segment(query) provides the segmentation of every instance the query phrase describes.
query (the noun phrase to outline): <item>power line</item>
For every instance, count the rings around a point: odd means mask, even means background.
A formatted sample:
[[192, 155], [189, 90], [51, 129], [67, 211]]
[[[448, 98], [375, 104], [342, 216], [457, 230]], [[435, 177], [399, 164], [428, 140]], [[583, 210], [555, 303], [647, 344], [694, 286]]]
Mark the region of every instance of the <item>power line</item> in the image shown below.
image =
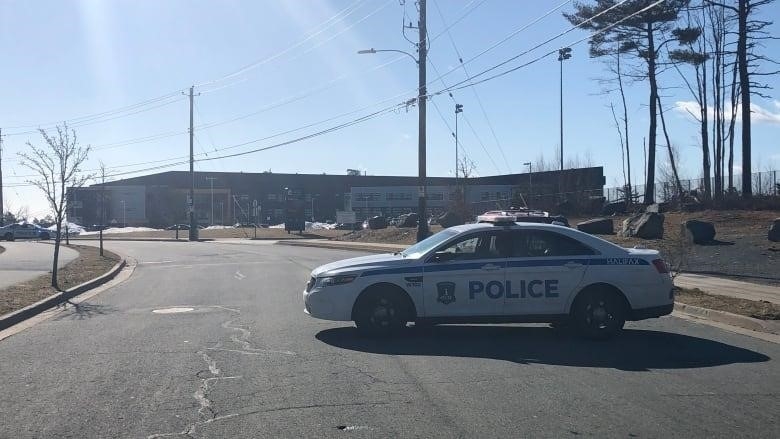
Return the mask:
[[[334, 21], [325, 27], [317, 31], [310, 34], [300, 41], [270, 56], [250, 63], [233, 72], [214, 80], [195, 85], [199, 88], [224, 81], [238, 76], [277, 59], [299, 47], [341, 22], [360, 8], [360, 4], [364, 3], [366, 0], [358, 0], [340, 11], [329, 19], [324, 22], [323, 25], [333, 20]], [[324, 42], [319, 43], [305, 52], [306, 53], [314, 48], [318, 47], [356, 25], [377, 13], [394, 0], [388, 0], [379, 7], [345, 29], [332, 36]]]
[[[551, 50], [523, 64], [488, 77], [475, 82], [472, 81], [478, 77], [512, 61], [525, 54], [573, 30], [569, 29], [546, 41], [518, 55], [512, 57], [498, 64], [453, 85], [447, 88], [428, 95], [431, 96], [446, 92], [450, 92], [477, 85], [505, 75], [535, 63], [551, 55], [558, 53], [558, 49]], [[625, 21], [639, 14], [646, 12], [667, 0], [658, 0], [644, 8], [626, 16], [617, 21], [606, 26], [600, 30], [566, 45], [566, 47], [574, 46], [605, 32]], [[623, 1], [599, 13], [577, 25], [579, 26], [614, 8], [623, 4], [628, 0]], [[466, 85], [462, 84], [469, 83]]]
[[[471, 88], [474, 95], [498, 149], [506, 165], [509, 172], [512, 173], [512, 168], [505, 154], [502, 146], [497, 136], [494, 128], [488, 116], [482, 101], [475, 88]], [[452, 46], [455, 51], [461, 66], [467, 78], [470, 75], [463, 61], [461, 54], [448, 27], [447, 26], [446, 31]], [[433, 2], [442, 21], [446, 26], [446, 20], [437, 2], [434, 0]], [[438, 69], [434, 68], [438, 76], [439, 74]], [[467, 124], [471, 124], [467, 119]]]

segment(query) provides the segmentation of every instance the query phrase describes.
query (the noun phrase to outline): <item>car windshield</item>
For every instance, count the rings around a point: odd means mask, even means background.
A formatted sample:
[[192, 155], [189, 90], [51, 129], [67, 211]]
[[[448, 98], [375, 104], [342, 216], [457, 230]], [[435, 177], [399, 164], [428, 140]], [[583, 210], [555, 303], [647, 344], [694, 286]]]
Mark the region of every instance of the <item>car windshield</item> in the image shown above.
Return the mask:
[[435, 234], [416, 244], [411, 246], [402, 252], [400, 253], [406, 258], [417, 259], [426, 254], [431, 250], [448, 239], [457, 234], [456, 230], [447, 229]]

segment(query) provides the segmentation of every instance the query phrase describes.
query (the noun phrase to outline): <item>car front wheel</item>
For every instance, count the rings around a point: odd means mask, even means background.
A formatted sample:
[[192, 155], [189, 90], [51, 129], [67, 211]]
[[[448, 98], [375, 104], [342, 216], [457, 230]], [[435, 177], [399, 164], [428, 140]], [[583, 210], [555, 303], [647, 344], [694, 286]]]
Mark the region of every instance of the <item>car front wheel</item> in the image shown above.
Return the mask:
[[621, 331], [625, 323], [627, 309], [623, 301], [614, 291], [592, 290], [587, 292], [576, 301], [573, 318], [577, 330], [587, 338], [598, 339], [608, 339]]
[[355, 313], [355, 323], [359, 332], [364, 335], [373, 336], [386, 336], [398, 332], [405, 327], [408, 320], [408, 314], [403, 302], [397, 293], [390, 292], [378, 291], [361, 298]]

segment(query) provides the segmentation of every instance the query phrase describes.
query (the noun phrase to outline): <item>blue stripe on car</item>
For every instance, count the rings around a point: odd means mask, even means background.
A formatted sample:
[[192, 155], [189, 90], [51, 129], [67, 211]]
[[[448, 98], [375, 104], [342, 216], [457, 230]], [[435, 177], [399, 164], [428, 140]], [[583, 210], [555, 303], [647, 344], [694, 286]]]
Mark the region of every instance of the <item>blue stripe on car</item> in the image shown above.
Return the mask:
[[[506, 262], [507, 267], [549, 267], [564, 266], [570, 262], [577, 262], [587, 265], [595, 266], [600, 265], [649, 265], [649, 262], [641, 258], [623, 258], [602, 258], [576, 259], [570, 258], [535, 260], [510, 260]], [[437, 264], [425, 265], [424, 270], [426, 272], [456, 271], [480, 269], [483, 265], [490, 263], [503, 264], [503, 261], [488, 261], [473, 262], [442, 265]], [[422, 273], [424, 267], [420, 266], [414, 267], [401, 267], [382, 269], [374, 269], [363, 272], [361, 276], [365, 277], [369, 276], [393, 274], [403, 274]]]

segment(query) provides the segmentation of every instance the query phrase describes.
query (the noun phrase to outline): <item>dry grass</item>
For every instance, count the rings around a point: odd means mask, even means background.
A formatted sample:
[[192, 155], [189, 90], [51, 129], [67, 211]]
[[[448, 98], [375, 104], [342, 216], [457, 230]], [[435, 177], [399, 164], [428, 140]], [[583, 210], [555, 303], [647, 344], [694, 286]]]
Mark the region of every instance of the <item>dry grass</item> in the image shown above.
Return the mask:
[[[120, 260], [119, 256], [104, 249], [104, 256], [100, 257], [98, 248], [89, 246], [71, 245], [67, 247], [79, 251], [79, 256], [59, 270], [58, 275], [60, 290], [66, 290], [92, 279], [98, 277], [107, 272]], [[50, 286], [51, 274], [49, 273], [10, 287], [0, 290], [0, 315], [17, 310], [57, 293], [56, 289]]]
[[707, 294], [698, 289], [677, 289], [675, 299], [676, 301], [691, 305], [709, 309], [724, 311], [764, 320], [780, 320], [780, 306], [766, 301], [755, 301], [744, 299]]

